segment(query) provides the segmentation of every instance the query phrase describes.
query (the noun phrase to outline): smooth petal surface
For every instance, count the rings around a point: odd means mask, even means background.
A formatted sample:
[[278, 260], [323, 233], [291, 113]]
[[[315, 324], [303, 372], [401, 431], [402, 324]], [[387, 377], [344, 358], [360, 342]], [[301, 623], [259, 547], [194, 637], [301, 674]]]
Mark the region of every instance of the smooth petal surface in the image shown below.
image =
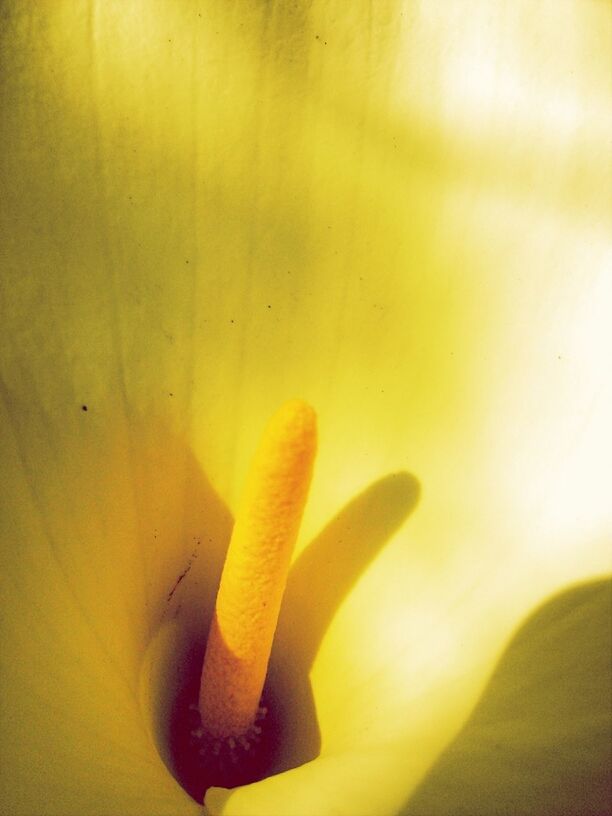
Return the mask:
[[[388, 815], [401, 806], [466, 720], [508, 638], [525, 613], [563, 584], [609, 570], [611, 462], [609, 186], [610, 14], [605, 3], [472, 3], [469, 16], [461, 3], [343, 3], [59, 2], [33, 8], [7, 1], [2, 10], [2, 345], [2, 553], [3, 635], [2, 804], [13, 813], [191, 813], [195, 806], [166, 772], [149, 727], [162, 678], [150, 670], [150, 638], [171, 619], [192, 636], [205, 628], [235, 503], [253, 445], [266, 417], [287, 397], [300, 395], [320, 413], [321, 454], [301, 542], [304, 548], [361, 493], [399, 470], [414, 474], [375, 491], [377, 518], [341, 597], [331, 595], [315, 639], [304, 615], [291, 640], [310, 643], [310, 685], [320, 732], [322, 759], [229, 795], [212, 790], [209, 805], [222, 813], [304, 814], [310, 809]], [[345, 518], [331, 531], [357, 540]], [[397, 768], [409, 745], [415, 764]], [[306, 728], [307, 706], [296, 724]]]
[[609, 692], [612, 687], [612, 627], [612, 586], [608, 580], [571, 589], [539, 609], [518, 632], [495, 671], [483, 697], [464, 729], [428, 774], [403, 813], [407, 816], [437, 816], [443, 814], [474, 816], [508, 813], [530, 815], [571, 813], [583, 816], [598, 816], [612, 809], [612, 789], [610, 780], [612, 715]]

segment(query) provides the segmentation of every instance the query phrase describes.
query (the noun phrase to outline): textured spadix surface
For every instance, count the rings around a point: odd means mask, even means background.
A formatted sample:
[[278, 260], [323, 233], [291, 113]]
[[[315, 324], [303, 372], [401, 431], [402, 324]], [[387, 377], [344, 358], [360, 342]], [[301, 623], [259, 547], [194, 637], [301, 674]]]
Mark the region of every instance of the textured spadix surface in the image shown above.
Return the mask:
[[[160, 689], [176, 682], [176, 667], [140, 675], [152, 635], [171, 621], [186, 638], [205, 628], [241, 482], [264, 419], [288, 397], [300, 395], [316, 407], [321, 421], [320, 457], [298, 549], [316, 539], [316, 557], [302, 563], [324, 609], [318, 612], [304, 581], [295, 584], [274, 665], [283, 683], [310, 680], [313, 706], [291, 706], [298, 733], [317, 712], [322, 757], [304, 766], [231, 794], [210, 792], [211, 809], [226, 814], [391, 814], [399, 810], [467, 719], [508, 637], [528, 612], [559, 588], [609, 569], [611, 463], [609, 169], [610, 17], [606, 2], [469, 3], [357, 2], [54, 2], [34, 5], [7, 0], [1, 10], [2, 316], [2, 630], [1, 809], [14, 814], [179, 814], [199, 811], [167, 771], [149, 734], [150, 712], [163, 719]], [[571, 775], [575, 759], [569, 750], [559, 773]]]

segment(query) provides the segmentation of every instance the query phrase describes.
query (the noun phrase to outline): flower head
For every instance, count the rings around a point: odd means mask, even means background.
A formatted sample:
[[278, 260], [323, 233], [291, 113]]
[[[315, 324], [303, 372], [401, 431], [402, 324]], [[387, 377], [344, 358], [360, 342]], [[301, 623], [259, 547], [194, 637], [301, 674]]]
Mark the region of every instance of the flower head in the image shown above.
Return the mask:
[[[171, 710], [210, 616], [241, 483], [259, 430], [276, 405], [298, 393], [318, 408], [321, 430], [320, 455], [271, 666], [271, 680], [302, 744], [287, 744], [276, 775], [230, 793], [211, 789], [206, 806], [223, 814], [395, 814], [404, 807], [467, 720], [512, 632], [531, 610], [562, 587], [608, 571], [611, 481], [608, 190], [609, 13], [605, 3], [470, 3], [375, 3], [67, 2], [30, 5], [3, 3], [2, 46], [2, 343], [2, 634], [1, 803], [11, 814], [189, 814], [202, 810], [169, 773]], [[569, 778], [578, 761], [568, 749], [562, 771]], [[602, 720], [584, 716], [581, 734]], [[315, 577], [320, 606], [308, 593]]]

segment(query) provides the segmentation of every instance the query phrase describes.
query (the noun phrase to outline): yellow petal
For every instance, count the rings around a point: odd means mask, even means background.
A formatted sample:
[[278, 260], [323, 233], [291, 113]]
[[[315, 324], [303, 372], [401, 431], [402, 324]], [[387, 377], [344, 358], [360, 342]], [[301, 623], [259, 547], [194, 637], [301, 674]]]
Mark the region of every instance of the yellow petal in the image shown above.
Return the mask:
[[[285, 780], [292, 780], [291, 806], [307, 810], [318, 771], [348, 808], [367, 788], [380, 814], [400, 806], [468, 717], [506, 640], [527, 611], [561, 585], [608, 569], [611, 398], [607, 366], [610, 298], [608, 219], [609, 13], [604, 3], [496, 4], [475, 1], [468, 16], [462, 4], [317, 2], [296, 8], [278, 4], [59, 3], [32, 8], [6, 2], [2, 29], [3, 115], [0, 124], [4, 296], [0, 358], [3, 385], [2, 546], [6, 707], [2, 728], [3, 798], [13, 813], [190, 812], [192, 807], [159, 760], [139, 694], [145, 652], [158, 625], [174, 615], [191, 637], [212, 598], [240, 484], [259, 429], [276, 405], [297, 392], [316, 405], [321, 421], [321, 457], [301, 542], [302, 549], [354, 498], [387, 475], [405, 471], [421, 493], [417, 505], [405, 492], [388, 500], [396, 525], [372, 525], [364, 551], [373, 553], [329, 610], [338, 614], [312, 638], [312, 695], [323, 754], [320, 760], [229, 796], [228, 807], [286, 813]], [[419, 746], [409, 774], [399, 774], [390, 740]]]
[[561, 813], [592, 814], [606, 813], [610, 804], [609, 770], [610, 750], [609, 737], [612, 721], [609, 694], [612, 682], [610, 614], [612, 601], [610, 581], [603, 581], [571, 589], [542, 606], [517, 633], [496, 670], [481, 701], [461, 733], [434, 766], [403, 812], [408, 816], [451, 814], [457, 816], [495, 813], [502, 806], [507, 811], [524, 814]]

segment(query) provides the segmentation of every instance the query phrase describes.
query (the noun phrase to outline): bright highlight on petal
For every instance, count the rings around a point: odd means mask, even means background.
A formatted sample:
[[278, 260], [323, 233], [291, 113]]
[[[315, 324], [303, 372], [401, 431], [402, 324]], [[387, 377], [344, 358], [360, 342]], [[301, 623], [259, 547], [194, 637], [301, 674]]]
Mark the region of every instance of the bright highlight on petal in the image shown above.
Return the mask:
[[211, 738], [222, 740], [244, 736], [254, 724], [261, 696], [290, 562], [309, 488], [316, 449], [316, 419], [314, 411], [305, 402], [293, 401], [283, 406], [267, 427], [252, 465], [227, 554], [204, 659], [200, 692], [200, 708], [203, 729]]

